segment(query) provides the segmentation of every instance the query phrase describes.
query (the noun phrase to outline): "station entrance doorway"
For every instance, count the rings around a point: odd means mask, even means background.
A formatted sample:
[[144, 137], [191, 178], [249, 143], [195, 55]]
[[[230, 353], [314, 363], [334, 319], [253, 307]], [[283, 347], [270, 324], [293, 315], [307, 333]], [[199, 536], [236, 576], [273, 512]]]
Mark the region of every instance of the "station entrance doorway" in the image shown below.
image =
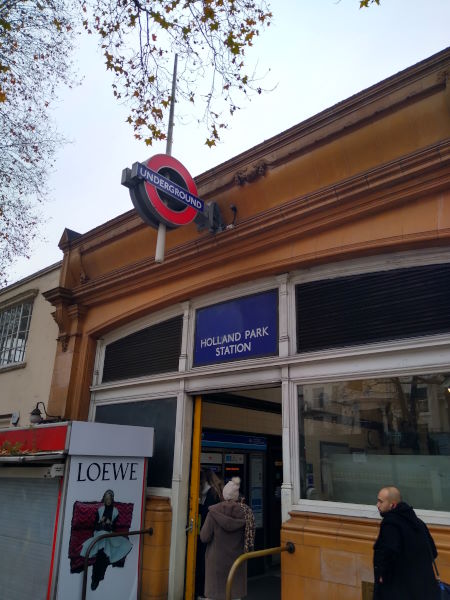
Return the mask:
[[[282, 457], [281, 389], [277, 387], [208, 394], [201, 396], [201, 420], [194, 425], [193, 454], [197, 435], [199, 467], [204, 471], [211, 469], [225, 485], [232, 477], [239, 476], [241, 480], [241, 494], [254, 513], [256, 530], [255, 539], [255, 550], [280, 546], [281, 512]], [[269, 598], [276, 600], [280, 597], [280, 555], [249, 560], [248, 567], [248, 600]], [[186, 594], [186, 598], [196, 598], [194, 577], [194, 595]], [[195, 564], [194, 572], [200, 566]]]

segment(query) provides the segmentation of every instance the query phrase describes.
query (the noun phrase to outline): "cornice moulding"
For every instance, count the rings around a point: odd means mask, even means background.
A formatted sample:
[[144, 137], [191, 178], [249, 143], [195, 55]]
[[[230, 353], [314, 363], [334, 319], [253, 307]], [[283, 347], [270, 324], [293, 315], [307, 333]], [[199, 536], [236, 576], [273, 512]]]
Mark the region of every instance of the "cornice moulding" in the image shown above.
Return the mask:
[[98, 247], [104, 245], [113, 239], [115, 241], [125, 236], [129, 235], [135, 231], [140, 229], [149, 228], [138, 215], [134, 209], [131, 210], [115, 218], [104, 223], [82, 235], [80, 238], [71, 243], [70, 250], [77, 248], [83, 253], [94, 250]]
[[[432, 147], [338, 184], [290, 201], [251, 218], [230, 230], [217, 235], [194, 240], [170, 250], [163, 265], [156, 264], [153, 259], [146, 259], [114, 271], [75, 287], [73, 291], [75, 301], [90, 305], [130, 293], [152, 285], [152, 277], [160, 284], [195, 273], [205, 268], [211, 261], [232, 260], [244, 254], [260, 253], [274, 245], [274, 230], [281, 245], [292, 240], [381, 210], [386, 207], [397, 206], [427, 194], [450, 187], [450, 139]], [[416, 237], [403, 236], [401, 240], [390, 238], [386, 243], [395, 247], [400, 243], [436, 243], [437, 232], [424, 232]], [[275, 268], [291, 268], [292, 258], [287, 257], [275, 265], [266, 265], [267, 274], [272, 273]], [[352, 248], [354, 252], [361, 252], [365, 247], [369, 251], [373, 244], [369, 241]], [[449, 235], [443, 230], [440, 234], [442, 244]], [[239, 280], [239, 273], [234, 270], [233, 277]], [[376, 244], [383, 244], [379, 239]]]
[[445, 70], [450, 68], [450, 47], [430, 58], [384, 80], [319, 113], [295, 126], [234, 157], [216, 168], [211, 169], [195, 178], [196, 183], [202, 190], [202, 195], [206, 198], [232, 185], [237, 171], [248, 168], [253, 163], [264, 159], [269, 167], [273, 167], [288, 160], [294, 156], [310, 151], [316, 146], [326, 143], [345, 132], [362, 126], [400, 108], [445, 89], [448, 84]]
[[2, 311], [6, 309], [33, 299], [39, 294], [39, 289], [33, 288], [21, 292], [7, 299], [0, 301], [0, 310]]
[[72, 290], [67, 288], [58, 286], [43, 293], [43, 295], [48, 302], [55, 306], [55, 305], [60, 304], [67, 305], [71, 304], [73, 296]]
[[32, 274], [9, 285], [1, 289], [0, 290], [0, 297], [10, 292], [15, 289], [19, 288], [33, 281], [43, 277], [49, 273], [56, 270], [61, 268], [62, 261], [58, 261]]
[[[450, 47], [362, 91], [219, 165], [199, 175], [194, 178], [202, 197], [208, 199], [227, 188], [236, 186], [235, 179], [237, 172], [251, 168], [259, 161], [263, 161], [271, 168], [330, 140], [339, 135], [348, 133], [351, 128], [359, 127], [401, 107], [442, 90], [448, 85], [448, 71], [450, 71]], [[111, 238], [117, 239], [135, 230], [146, 227], [133, 209], [70, 241], [68, 248], [81, 247], [84, 252], [96, 248], [101, 237], [101, 243]]]
[[[148, 305], [140, 307], [139, 311], [130, 313], [129, 317], [135, 319], [150, 311], [158, 311], [174, 303], [185, 301], [186, 299], [219, 289], [228, 285], [245, 282], [250, 277], [265, 277], [296, 268], [306, 268], [332, 260], [346, 260], [359, 256], [371, 255], [376, 252], [391, 252], [423, 247], [445, 245], [450, 244], [450, 229], [447, 229], [437, 239], [435, 231], [414, 235], [407, 235], [400, 238], [387, 238], [364, 244], [353, 244], [345, 247], [331, 248], [324, 251], [303, 255], [300, 264], [297, 257], [291, 258], [286, 258], [264, 264], [257, 273], [252, 269], [235, 270], [228, 278], [222, 275], [210, 278], [201, 284], [186, 286], [169, 297], [161, 297]], [[80, 296], [80, 300], [86, 306], [94, 306], [136, 293], [143, 292], [145, 282], [145, 287], [149, 287], [149, 277], [152, 273], [151, 268], [147, 266], [144, 270], [135, 272], [126, 277], [123, 283], [115, 286], [105, 282], [95, 290], [91, 290]], [[169, 283], [177, 278], [181, 279], [187, 275], [195, 275], [203, 266], [188, 268], [184, 265], [167, 273], [165, 277], [158, 277], [158, 283]], [[233, 260], [229, 253], [224, 253], [223, 257], [217, 257], [217, 262], [221, 260]], [[263, 252], [264, 248], [258, 247], [257, 252]], [[269, 248], [271, 244], [267, 243], [266, 247]]]

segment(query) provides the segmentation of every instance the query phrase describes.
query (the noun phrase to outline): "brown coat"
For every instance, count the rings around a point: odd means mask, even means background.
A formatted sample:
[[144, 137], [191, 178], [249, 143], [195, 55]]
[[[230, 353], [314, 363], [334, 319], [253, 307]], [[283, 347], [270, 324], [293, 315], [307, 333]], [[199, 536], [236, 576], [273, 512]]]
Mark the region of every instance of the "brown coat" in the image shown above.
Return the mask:
[[[237, 557], [244, 553], [244, 543], [245, 523], [244, 512], [239, 503], [232, 501], [224, 501], [210, 507], [206, 520], [200, 532], [201, 541], [208, 544], [206, 550], [205, 595], [208, 599], [217, 600], [225, 600], [226, 582], [231, 567]], [[243, 598], [247, 593], [247, 570], [245, 562], [235, 574], [232, 590], [232, 598]]]

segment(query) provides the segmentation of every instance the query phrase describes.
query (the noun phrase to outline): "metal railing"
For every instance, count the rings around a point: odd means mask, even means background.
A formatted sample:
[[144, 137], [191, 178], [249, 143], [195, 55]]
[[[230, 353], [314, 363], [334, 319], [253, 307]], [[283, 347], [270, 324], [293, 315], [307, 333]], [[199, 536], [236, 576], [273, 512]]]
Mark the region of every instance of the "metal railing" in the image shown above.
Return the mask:
[[84, 561], [83, 580], [82, 593], [81, 600], [86, 600], [87, 582], [87, 577], [89, 562], [90, 553], [93, 547], [101, 540], [107, 538], [117, 537], [119, 536], [128, 537], [132, 535], [142, 535], [146, 534], [153, 535], [153, 528], [152, 527], [140, 530], [132, 531], [123, 531], [111, 532], [100, 535], [95, 538], [88, 547], [86, 553]]
[[264, 549], [245, 553], [241, 555], [236, 559], [231, 568], [227, 579], [226, 588], [226, 600], [232, 600], [231, 595], [232, 585], [235, 574], [237, 570], [242, 563], [251, 559], [272, 555], [280, 554], [285, 551], [291, 554], [295, 552], [295, 545], [291, 542], [286, 542], [285, 546]]

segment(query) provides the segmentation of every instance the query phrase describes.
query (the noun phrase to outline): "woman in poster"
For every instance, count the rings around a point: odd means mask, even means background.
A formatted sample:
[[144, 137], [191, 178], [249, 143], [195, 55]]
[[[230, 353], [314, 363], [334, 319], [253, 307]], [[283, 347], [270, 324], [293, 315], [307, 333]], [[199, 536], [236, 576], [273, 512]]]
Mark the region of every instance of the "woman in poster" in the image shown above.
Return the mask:
[[[121, 536], [105, 538], [98, 541], [93, 547], [90, 552], [90, 556], [95, 556], [95, 560], [92, 572], [91, 589], [94, 590], [98, 587], [100, 581], [104, 579], [105, 573], [109, 564], [113, 564], [125, 558], [132, 549], [132, 545], [128, 538]], [[114, 531], [116, 521], [119, 515], [118, 509], [114, 505], [114, 492], [108, 489], [104, 494], [102, 499], [103, 505], [98, 508], [94, 529], [95, 529], [93, 536], [88, 539], [83, 543], [80, 555], [84, 557], [91, 543], [99, 536], [105, 533]]]

